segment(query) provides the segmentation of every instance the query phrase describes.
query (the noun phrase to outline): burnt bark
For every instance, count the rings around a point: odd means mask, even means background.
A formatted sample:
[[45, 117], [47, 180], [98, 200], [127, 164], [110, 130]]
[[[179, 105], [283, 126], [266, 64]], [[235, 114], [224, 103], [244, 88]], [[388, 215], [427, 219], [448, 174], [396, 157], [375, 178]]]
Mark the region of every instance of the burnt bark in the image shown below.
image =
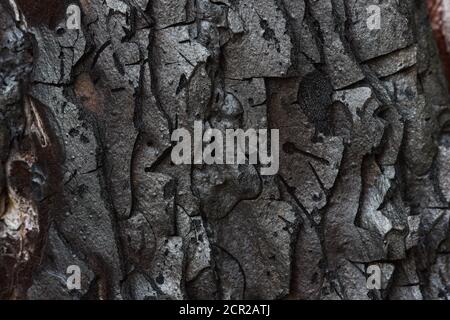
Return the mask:
[[[313, 0], [108, 0], [52, 1], [0, 0], [0, 257], [0, 299], [446, 299], [450, 298], [450, 152], [448, 88], [428, 19], [425, 1]], [[276, 176], [261, 176], [260, 165], [173, 165], [171, 134], [177, 127], [193, 131], [195, 121], [202, 121], [206, 129], [280, 129], [280, 170]], [[67, 29], [65, 11], [74, 2], [82, 9], [82, 24], [79, 30]], [[382, 271], [382, 289], [368, 289], [366, 269], [375, 265]], [[80, 290], [67, 289], [68, 266], [79, 266], [82, 277]], [[381, 29], [368, 29], [368, 6], [375, 4], [381, 8]]]

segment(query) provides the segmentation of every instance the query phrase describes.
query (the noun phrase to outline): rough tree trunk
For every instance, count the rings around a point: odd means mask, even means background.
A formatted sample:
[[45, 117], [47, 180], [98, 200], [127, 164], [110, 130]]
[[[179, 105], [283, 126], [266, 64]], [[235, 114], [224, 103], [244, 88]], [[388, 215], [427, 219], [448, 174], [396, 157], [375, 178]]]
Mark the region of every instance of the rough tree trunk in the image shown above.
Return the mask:
[[[65, 9], [72, 1], [0, 0], [0, 261], [0, 297], [22, 299], [194, 299], [211, 298], [234, 299], [425, 299], [450, 298], [450, 207], [450, 112], [446, 85], [428, 21], [425, 1], [401, 0], [79, 0], [83, 14], [81, 30], [66, 30]], [[171, 132], [178, 127], [192, 130], [195, 119], [215, 128], [280, 128], [280, 170], [278, 176], [261, 176], [258, 166], [178, 166], [171, 164]], [[382, 268], [383, 289], [368, 290], [365, 269], [373, 264]], [[69, 290], [66, 285], [67, 267], [74, 265], [81, 267], [82, 290]], [[381, 7], [381, 30], [367, 29], [368, 7], [374, 3]]]

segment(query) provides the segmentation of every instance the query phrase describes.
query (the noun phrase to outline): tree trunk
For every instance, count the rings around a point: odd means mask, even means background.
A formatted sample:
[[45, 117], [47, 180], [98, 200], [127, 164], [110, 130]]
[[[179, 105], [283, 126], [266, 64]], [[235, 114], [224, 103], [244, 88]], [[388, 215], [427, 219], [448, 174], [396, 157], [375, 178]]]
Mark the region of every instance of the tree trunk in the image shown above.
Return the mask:
[[[73, 1], [0, 0], [0, 261], [0, 298], [9, 299], [450, 299], [450, 133], [450, 113], [446, 82], [428, 21], [425, 1], [313, 0], [79, 0], [83, 20], [79, 31], [68, 28], [65, 10]], [[205, 128], [280, 129], [280, 170], [276, 176], [262, 176], [260, 165], [175, 165], [171, 160], [171, 135], [178, 127], [193, 132], [194, 121], [202, 121]], [[66, 285], [73, 265], [81, 270], [81, 286], [78, 290]], [[370, 28], [373, 1], [380, 8], [381, 29]], [[370, 287], [370, 268], [381, 270], [381, 287]]]

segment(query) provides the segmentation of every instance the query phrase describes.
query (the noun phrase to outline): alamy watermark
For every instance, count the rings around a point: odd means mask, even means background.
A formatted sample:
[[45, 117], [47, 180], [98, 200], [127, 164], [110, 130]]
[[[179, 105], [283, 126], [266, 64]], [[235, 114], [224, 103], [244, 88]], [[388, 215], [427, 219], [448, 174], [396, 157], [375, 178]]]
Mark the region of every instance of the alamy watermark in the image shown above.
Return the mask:
[[174, 131], [172, 135], [172, 142], [176, 143], [171, 153], [172, 162], [177, 165], [186, 164], [206, 164], [210, 165], [214, 164], [221, 165], [225, 164], [229, 165], [244, 164], [261, 165], [261, 175], [274, 175], [278, 173], [279, 167], [279, 130], [275, 129], [270, 130], [270, 137], [268, 129], [249, 129], [245, 131], [241, 129], [229, 129], [225, 130], [225, 137], [221, 130], [215, 129], [204, 130], [202, 121], [196, 121], [194, 125], [193, 137], [187, 129], [181, 128]]
[[369, 30], [380, 30], [381, 28], [381, 8], [377, 5], [372, 5], [368, 6], [366, 10], [367, 10], [368, 17], [366, 21], [367, 26]]
[[67, 7], [66, 14], [67, 19], [66, 22], [66, 28], [69, 30], [80, 30], [81, 28], [81, 10], [79, 6], [75, 4], [72, 4]]
[[81, 270], [79, 266], [75, 265], [72, 265], [67, 268], [66, 273], [68, 275], [69, 275], [66, 281], [66, 285], [68, 290], [81, 290]]
[[369, 265], [366, 271], [367, 277], [367, 281], [366, 283], [367, 289], [372, 290], [381, 290], [382, 288], [382, 275], [381, 268], [377, 265]]

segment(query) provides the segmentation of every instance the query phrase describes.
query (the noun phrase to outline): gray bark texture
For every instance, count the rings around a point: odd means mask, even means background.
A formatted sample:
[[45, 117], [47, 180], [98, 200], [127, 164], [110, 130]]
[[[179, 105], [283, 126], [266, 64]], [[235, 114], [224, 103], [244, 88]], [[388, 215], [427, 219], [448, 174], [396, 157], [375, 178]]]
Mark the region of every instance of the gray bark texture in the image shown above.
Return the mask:
[[[423, 0], [186, 0], [0, 0], [0, 299], [450, 299], [450, 107], [447, 88]], [[194, 121], [203, 121], [205, 128], [280, 129], [280, 170], [276, 176], [261, 176], [259, 165], [174, 165], [171, 161], [171, 133], [178, 127], [192, 131]], [[66, 7], [77, 2], [83, 14], [80, 31], [66, 28]], [[368, 30], [366, 9], [374, 3], [381, 8], [381, 30]], [[375, 265], [382, 271], [382, 289], [368, 289], [366, 269]], [[69, 290], [66, 284], [68, 266], [81, 268], [81, 290]]]

